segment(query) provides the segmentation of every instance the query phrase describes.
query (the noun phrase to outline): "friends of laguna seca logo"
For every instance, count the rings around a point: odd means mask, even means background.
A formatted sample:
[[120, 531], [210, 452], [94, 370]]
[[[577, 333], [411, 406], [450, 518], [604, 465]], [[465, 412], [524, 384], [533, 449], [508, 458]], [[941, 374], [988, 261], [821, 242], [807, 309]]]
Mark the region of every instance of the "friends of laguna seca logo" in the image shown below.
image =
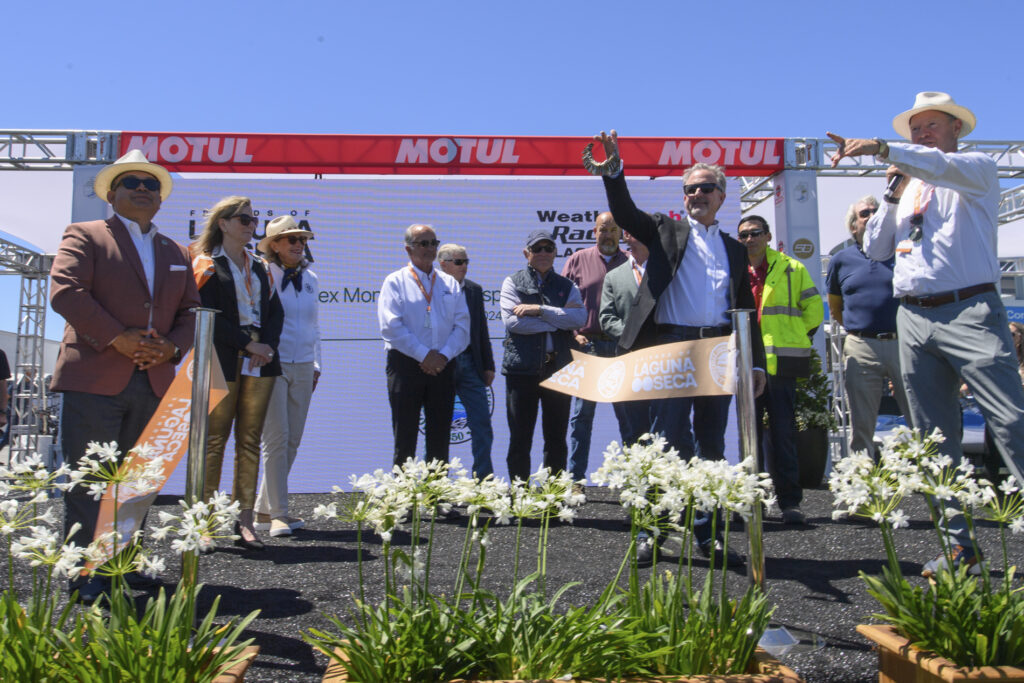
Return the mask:
[[[469, 442], [471, 438], [467, 413], [460, 397], [456, 393], [450, 435], [450, 444], [452, 445]], [[492, 416], [494, 408], [494, 394], [492, 386], [486, 386], [485, 390], [488, 404], [488, 417]], [[425, 414], [421, 410], [419, 422], [419, 432], [425, 436]]]

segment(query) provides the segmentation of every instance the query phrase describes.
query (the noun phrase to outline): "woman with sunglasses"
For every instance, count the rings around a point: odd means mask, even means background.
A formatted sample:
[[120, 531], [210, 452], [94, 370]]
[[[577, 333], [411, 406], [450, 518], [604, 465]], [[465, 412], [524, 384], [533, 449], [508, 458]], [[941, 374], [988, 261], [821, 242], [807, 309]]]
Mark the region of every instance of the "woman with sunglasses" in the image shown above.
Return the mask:
[[275, 379], [262, 437], [263, 476], [256, 502], [256, 530], [268, 530], [271, 537], [288, 536], [305, 525], [303, 520], [289, 515], [287, 479], [301, 441], [312, 395], [320, 375], [320, 339], [318, 321], [318, 280], [305, 257], [307, 240], [313, 239], [313, 233], [300, 227], [291, 216], [279, 216], [267, 225], [265, 237], [257, 247], [268, 259], [271, 276], [284, 312], [284, 323], [277, 351], [282, 373]]
[[192, 245], [193, 268], [203, 306], [220, 311], [215, 318], [213, 340], [215, 350], [230, 392], [214, 409], [209, 418], [203, 499], [208, 500], [219, 487], [225, 445], [233, 424], [235, 429], [235, 461], [232, 500], [239, 502], [240, 513], [235, 532], [239, 537], [234, 544], [250, 550], [264, 550], [254, 528], [254, 511], [263, 425], [275, 378], [282, 373], [276, 352], [283, 323], [283, 310], [265, 262], [247, 249], [257, 226], [249, 197], [231, 196], [221, 200], [209, 210], [203, 232]]

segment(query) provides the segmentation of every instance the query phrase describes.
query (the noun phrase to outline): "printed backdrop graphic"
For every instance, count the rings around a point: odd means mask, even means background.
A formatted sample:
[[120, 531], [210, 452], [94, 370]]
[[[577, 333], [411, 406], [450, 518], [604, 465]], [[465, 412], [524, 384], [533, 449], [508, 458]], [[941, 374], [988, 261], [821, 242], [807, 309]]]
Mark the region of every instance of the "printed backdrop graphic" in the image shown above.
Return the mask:
[[[320, 322], [323, 345], [322, 377], [313, 398], [303, 441], [290, 478], [291, 492], [326, 492], [335, 484], [347, 487], [349, 477], [392, 464], [391, 422], [384, 375], [385, 355], [377, 324], [376, 303], [384, 277], [408, 263], [401, 238], [407, 225], [418, 222], [433, 224], [440, 240], [466, 246], [471, 261], [468, 276], [482, 286], [488, 326], [498, 371], [491, 402], [495, 438], [492, 454], [496, 474], [506, 476], [507, 429], [504, 379], [500, 373], [504, 333], [498, 298], [503, 278], [524, 266], [523, 247], [527, 233], [538, 228], [551, 229], [557, 246], [556, 270], [560, 272], [568, 255], [594, 244], [592, 229], [596, 214], [608, 209], [601, 181], [595, 178], [451, 177], [348, 177], [340, 179], [264, 179], [176, 176], [174, 190], [156, 218], [160, 231], [185, 244], [202, 230], [204, 211], [225, 195], [251, 196], [255, 214], [261, 219], [257, 241], [271, 218], [288, 213], [317, 236], [308, 246], [320, 284]], [[638, 207], [683, 216], [682, 180], [677, 176], [669, 178], [630, 177], [630, 190]], [[590, 460], [591, 472], [600, 465], [605, 445], [619, 437], [611, 405], [601, 404], [595, 417]], [[471, 466], [471, 447], [462, 414], [454, 415], [451, 454]], [[733, 234], [740, 215], [738, 183], [730, 179], [729, 194], [719, 216], [723, 229]], [[233, 443], [228, 444], [220, 488], [231, 491]], [[166, 494], [184, 491], [184, 466], [179, 466], [165, 488]], [[533, 460], [535, 466], [541, 461], [540, 425], [535, 430]], [[731, 434], [726, 441], [735, 458], [737, 438]]]

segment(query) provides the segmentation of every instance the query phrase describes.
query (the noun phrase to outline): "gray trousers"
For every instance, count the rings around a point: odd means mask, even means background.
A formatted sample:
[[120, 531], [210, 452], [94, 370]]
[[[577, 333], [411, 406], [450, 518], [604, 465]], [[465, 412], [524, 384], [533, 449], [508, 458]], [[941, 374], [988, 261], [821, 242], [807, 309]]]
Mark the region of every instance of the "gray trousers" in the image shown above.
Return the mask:
[[[1005, 464], [1019, 483], [1024, 481], [1024, 395], [1004, 304], [996, 292], [988, 292], [968, 299], [931, 308], [901, 305], [897, 317], [900, 357], [913, 425], [927, 432], [938, 426], [947, 437], [939, 450], [959, 462], [963, 455], [960, 439], [961, 416], [958, 398], [961, 379], [968, 385], [979, 406]], [[961, 516], [957, 516], [948, 529], [951, 542], [971, 548], [971, 541]]]
[[895, 398], [904, 416], [910, 416], [900, 364], [898, 341], [858, 337], [851, 334], [846, 337], [843, 349], [844, 376], [851, 421], [850, 453], [864, 451], [874, 455], [873, 439], [886, 378], [893, 380]]

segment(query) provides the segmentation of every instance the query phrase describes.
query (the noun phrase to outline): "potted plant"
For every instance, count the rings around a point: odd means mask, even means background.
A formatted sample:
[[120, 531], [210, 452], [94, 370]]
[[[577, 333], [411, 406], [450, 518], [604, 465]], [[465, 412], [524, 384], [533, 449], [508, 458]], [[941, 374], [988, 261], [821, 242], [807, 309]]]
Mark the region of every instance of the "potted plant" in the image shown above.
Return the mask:
[[826, 469], [828, 456], [828, 433], [837, 427], [837, 422], [831, 408], [832, 389], [829, 380], [823, 372], [821, 360], [816, 350], [812, 348], [810, 364], [811, 369], [809, 377], [797, 379], [796, 397], [794, 409], [797, 433], [795, 439], [800, 465], [800, 484], [802, 488], [816, 488], [820, 486]]
[[[1024, 681], [1024, 596], [1013, 584], [1015, 568], [1009, 566], [1007, 554], [1008, 533], [1024, 533], [1024, 505], [1018, 485], [1011, 476], [996, 489], [988, 481], [976, 478], [973, 466], [966, 460], [954, 466], [950, 458], [938, 454], [937, 445], [943, 438], [937, 430], [928, 436], [902, 427], [884, 440], [878, 464], [864, 453], [856, 453], [837, 464], [829, 483], [835, 495], [836, 516], [850, 515], [870, 518], [879, 524], [888, 560], [880, 576], [860, 575], [884, 612], [874, 615], [887, 625], [860, 626], [857, 630], [879, 645], [881, 680], [953, 681], [980, 680]], [[929, 583], [911, 583], [900, 570], [894, 537], [896, 530], [909, 524], [899, 505], [905, 495], [925, 494], [938, 540], [950, 566], [953, 548], [944, 530], [951, 516], [962, 514], [972, 539], [977, 519], [998, 524], [1002, 549], [1001, 578], [992, 578], [990, 561], [980, 563], [980, 576], [972, 576], [966, 563], [953, 571], [939, 571]]]
[[[593, 606], [562, 605], [568, 585], [553, 589], [547, 585], [547, 536], [552, 519], [571, 523], [583, 498], [574, 492], [571, 475], [539, 469], [528, 481], [470, 480], [460, 466], [410, 461], [387, 472], [379, 471], [352, 481], [358, 496], [317, 509], [317, 516], [356, 522], [359, 547], [360, 591], [348, 623], [332, 616], [335, 632], [312, 630], [303, 637], [332, 659], [325, 681], [417, 680], [421, 682], [474, 680], [652, 680], [649, 676], [666, 675], [678, 681], [693, 673], [716, 674], [715, 681], [797, 681], [795, 674], [754, 649], [771, 611], [763, 595], [752, 589], [739, 600], [730, 600], [724, 590], [724, 568], [712, 570], [696, 589], [690, 554], [681, 558], [674, 576], [640, 584], [635, 563], [635, 543], [631, 543], [622, 565]], [[597, 479], [620, 489], [634, 524], [685, 530], [685, 509], [693, 505], [727, 505], [741, 514], [769, 497], [766, 478], [720, 463], [682, 460], [659, 439], [649, 438], [624, 451], [613, 443]], [[430, 562], [435, 512], [455, 503], [465, 505], [469, 518], [462, 552], [450, 590], [438, 591]], [[487, 556], [491, 524], [516, 524], [512, 585], [506, 595], [483, 589], [481, 580]], [[385, 599], [377, 605], [366, 603], [363, 587], [362, 539], [366, 526], [381, 536]], [[523, 521], [537, 520], [540, 539], [531, 561], [521, 550]], [[412, 546], [406, 551], [391, 547], [392, 533], [408, 527]], [[619, 589], [619, 578], [629, 566], [628, 590]]]

